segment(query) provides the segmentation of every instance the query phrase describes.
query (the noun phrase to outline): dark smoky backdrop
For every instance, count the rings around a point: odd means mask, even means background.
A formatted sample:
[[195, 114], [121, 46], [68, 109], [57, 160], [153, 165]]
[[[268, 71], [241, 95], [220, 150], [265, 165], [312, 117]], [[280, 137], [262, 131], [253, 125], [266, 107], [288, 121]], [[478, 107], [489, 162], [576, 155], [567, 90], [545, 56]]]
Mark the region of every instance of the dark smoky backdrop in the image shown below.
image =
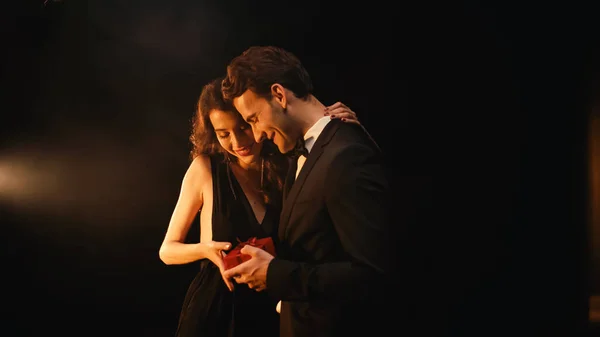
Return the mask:
[[[352, 108], [385, 153], [394, 190], [398, 254], [398, 286], [390, 291], [390, 302], [411, 319], [398, 330], [412, 336], [507, 335], [517, 326], [526, 335], [578, 336], [587, 333], [588, 295], [598, 292], [598, 264], [592, 265], [589, 223], [588, 121], [597, 93], [591, 83], [597, 71], [597, 27], [592, 4], [573, 2], [567, 5], [504, 1], [414, 4], [327, 2], [221, 1], [51, 0], [43, 1], [15, 1], [2, 5], [2, 115], [0, 125], [0, 221], [3, 231], [3, 336], [39, 336], [57, 332], [64, 335], [173, 336], [185, 292], [198, 265], [164, 266], [157, 254], [189, 163], [191, 120], [202, 85], [225, 72], [226, 63], [251, 45], [279, 45], [297, 54], [313, 77], [316, 96], [327, 105], [340, 100]], [[196, 225], [188, 240], [199, 239]]]

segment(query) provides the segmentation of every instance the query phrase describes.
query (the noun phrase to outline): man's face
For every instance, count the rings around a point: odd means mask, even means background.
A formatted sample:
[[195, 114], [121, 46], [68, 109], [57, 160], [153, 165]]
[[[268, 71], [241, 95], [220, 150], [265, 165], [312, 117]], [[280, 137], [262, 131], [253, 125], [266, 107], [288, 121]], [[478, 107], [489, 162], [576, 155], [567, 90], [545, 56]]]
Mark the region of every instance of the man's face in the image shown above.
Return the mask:
[[295, 125], [293, 121], [286, 113], [281, 102], [273, 98], [269, 100], [260, 97], [249, 89], [240, 96], [233, 99], [233, 104], [242, 116], [245, 121], [251, 126], [254, 136], [256, 142], [260, 142], [265, 138], [272, 140], [282, 154], [290, 151], [294, 148], [297, 141], [301, 137], [301, 133]]

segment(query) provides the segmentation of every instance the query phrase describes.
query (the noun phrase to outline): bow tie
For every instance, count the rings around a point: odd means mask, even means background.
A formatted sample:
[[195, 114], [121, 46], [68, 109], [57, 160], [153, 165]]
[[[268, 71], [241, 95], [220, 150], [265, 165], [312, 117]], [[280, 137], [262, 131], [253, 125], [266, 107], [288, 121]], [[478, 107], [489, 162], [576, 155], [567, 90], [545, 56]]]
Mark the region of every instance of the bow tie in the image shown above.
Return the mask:
[[298, 158], [301, 156], [308, 157], [309, 152], [308, 151], [305, 146], [304, 139], [300, 139], [296, 144], [295, 148], [287, 153], [294, 158]]

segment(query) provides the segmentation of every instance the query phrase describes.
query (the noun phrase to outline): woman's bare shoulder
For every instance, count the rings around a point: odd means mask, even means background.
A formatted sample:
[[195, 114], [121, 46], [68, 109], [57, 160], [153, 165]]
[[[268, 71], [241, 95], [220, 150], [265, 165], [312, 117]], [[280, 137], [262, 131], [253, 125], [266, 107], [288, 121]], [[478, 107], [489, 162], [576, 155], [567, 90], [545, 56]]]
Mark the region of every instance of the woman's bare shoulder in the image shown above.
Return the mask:
[[187, 180], [195, 184], [202, 184], [211, 180], [212, 177], [210, 157], [206, 155], [198, 155], [192, 160], [183, 180]]

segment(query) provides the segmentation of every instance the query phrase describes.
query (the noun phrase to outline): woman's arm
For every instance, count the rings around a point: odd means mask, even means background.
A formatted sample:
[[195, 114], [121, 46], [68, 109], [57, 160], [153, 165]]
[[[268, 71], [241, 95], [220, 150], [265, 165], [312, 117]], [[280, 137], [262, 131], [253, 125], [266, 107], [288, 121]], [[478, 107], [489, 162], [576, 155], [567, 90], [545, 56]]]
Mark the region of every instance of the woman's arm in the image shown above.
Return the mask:
[[187, 264], [205, 258], [215, 259], [215, 248], [223, 248], [214, 246], [223, 245], [224, 247], [226, 243], [222, 243], [209, 242], [212, 236], [212, 232], [210, 226], [202, 226], [202, 238], [209, 238], [201, 243], [184, 243], [191, 225], [198, 212], [202, 207], [204, 202], [204, 189], [212, 186], [212, 179], [210, 165], [210, 159], [206, 156], [199, 156], [194, 159], [190, 165], [183, 179], [179, 197], [171, 217], [167, 231], [159, 252], [160, 259], [166, 264], [170, 265], [175, 264]]

